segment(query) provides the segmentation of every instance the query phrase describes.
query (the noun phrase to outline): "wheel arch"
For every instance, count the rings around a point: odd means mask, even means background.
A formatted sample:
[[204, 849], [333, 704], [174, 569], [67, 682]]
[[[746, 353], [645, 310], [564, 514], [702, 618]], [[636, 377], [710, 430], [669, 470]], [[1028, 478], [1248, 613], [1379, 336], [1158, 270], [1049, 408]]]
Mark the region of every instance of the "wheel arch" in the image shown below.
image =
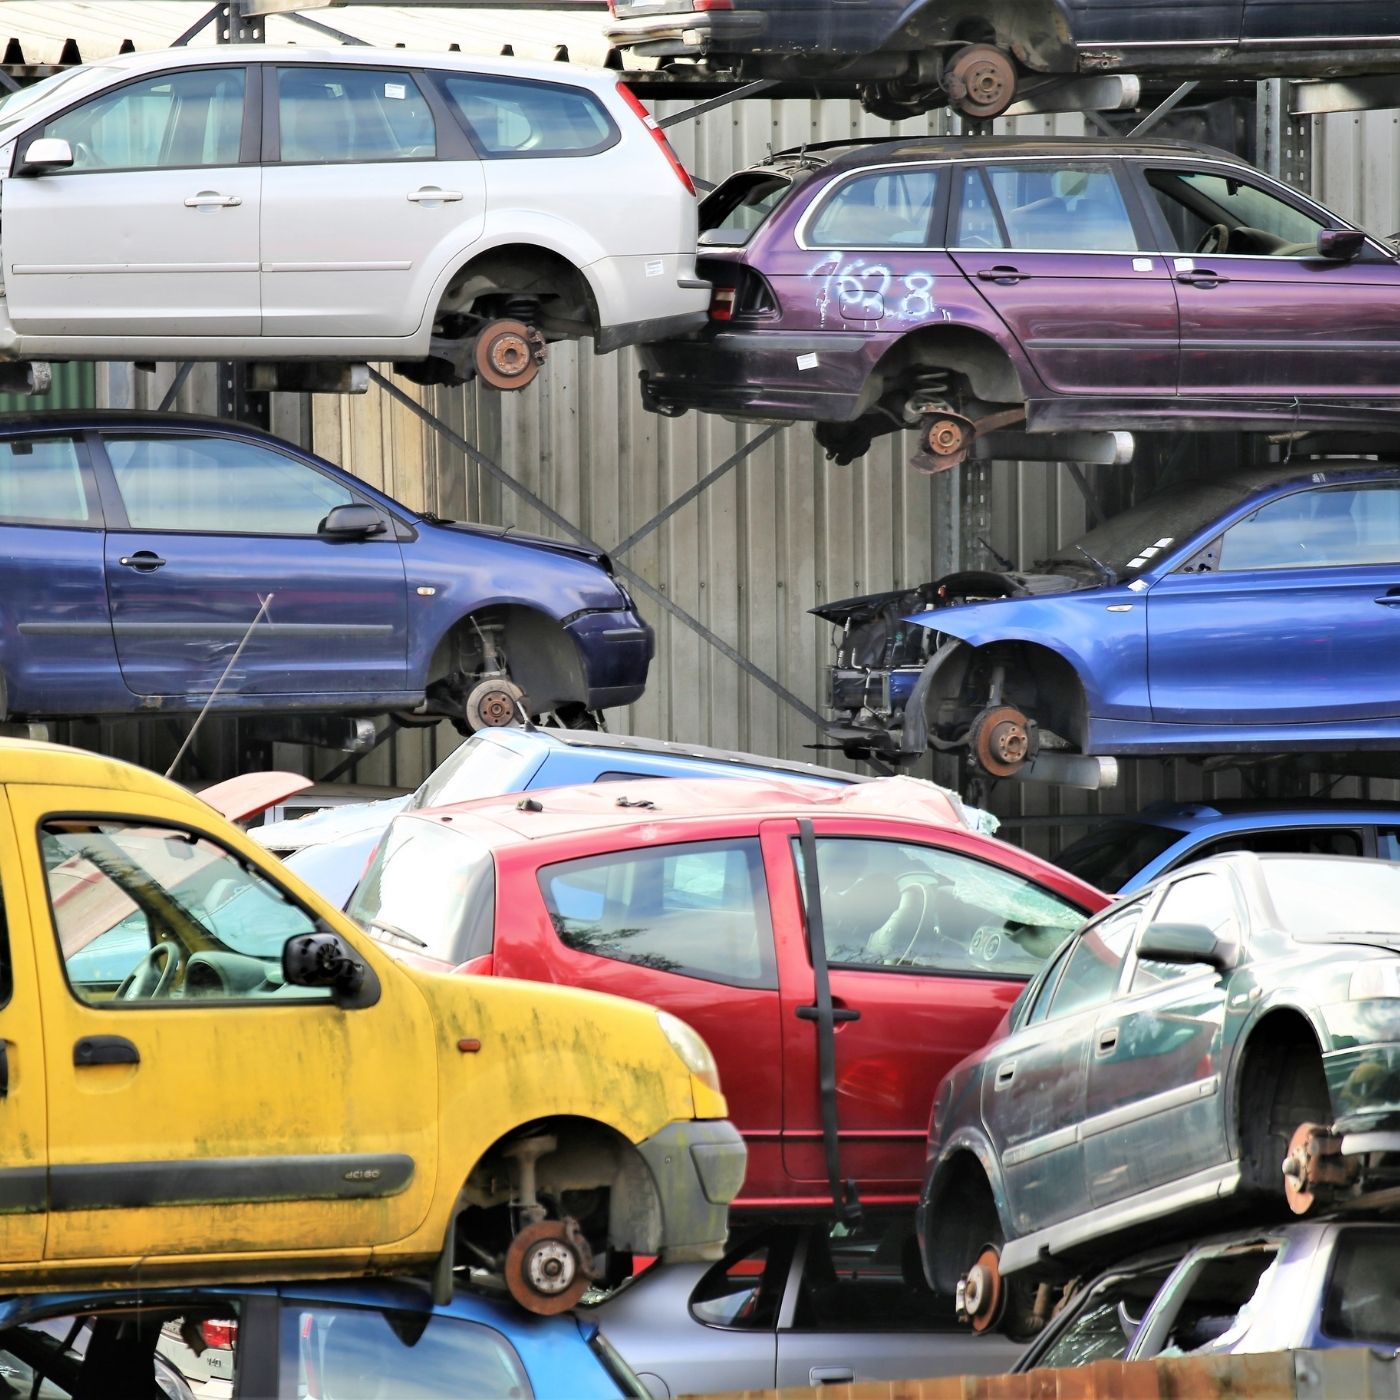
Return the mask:
[[986, 1241], [987, 1211], [1005, 1239], [1008, 1234], [1005, 1191], [994, 1151], [978, 1139], [954, 1140], [942, 1154], [930, 1178], [921, 1212], [924, 1227], [920, 1242], [926, 1281], [935, 1292], [951, 1297], [973, 1251]]
[[1254, 1095], [1276, 1084], [1279, 1068], [1288, 1051], [1295, 1049], [1311, 1051], [1322, 1064], [1323, 1046], [1328, 1040], [1326, 1032], [1311, 1013], [1292, 1003], [1274, 1002], [1262, 1006], [1241, 1033], [1231, 1072], [1226, 1108], [1227, 1141], [1234, 1156], [1239, 1157], [1243, 1149], [1246, 1133], [1244, 1114]]
[[446, 313], [460, 313], [481, 295], [490, 295], [496, 283], [504, 281], [515, 285], [500, 290], [503, 295], [557, 294], [582, 313], [595, 330], [600, 324], [600, 291], [585, 267], [574, 259], [579, 250], [552, 239], [537, 237], [534, 241], [518, 238], [484, 247], [475, 244], [454, 260], [435, 286], [432, 303], [434, 321]]
[[870, 381], [876, 386], [874, 397], [878, 398], [893, 389], [901, 377], [916, 369], [945, 369], [963, 376], [978, 399], [994, 403], [1025, 402], [1027, 395], [1022, 372], [1009, 352], [990, 331], [970, 325], [944, 324], [925, 326], [909, 331], [887, 350], [876, 365]]
[[916, 21], [921, 22], [919, 32], [927, 37], [982, 39], [988, 29], [1024, 65], [1037, 71], [1053, 70], [1056, 65], [1073, 64], [1076, 57], [1069, 11], [1065, 0], [985, 0], [980, 6], [950, 7], [945, 0], [914, 0], [906, 8], [899, 22], [901, 30]]

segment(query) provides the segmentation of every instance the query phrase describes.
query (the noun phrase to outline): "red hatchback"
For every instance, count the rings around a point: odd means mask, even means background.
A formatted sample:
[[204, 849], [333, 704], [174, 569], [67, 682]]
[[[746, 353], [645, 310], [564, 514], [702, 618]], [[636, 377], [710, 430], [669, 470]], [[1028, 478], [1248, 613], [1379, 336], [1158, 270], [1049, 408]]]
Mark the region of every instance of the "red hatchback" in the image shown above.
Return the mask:
[[[822, 1036], [833, 1049], [840, 1178], [854, 1180], [866, 1207], [912, 1207], [917, 1201], [932, 1094], [945, 1072], [986, 1040], [1029, 976], [1082, 920], [1108, 903], [1107, 896], [1049, 864], [969, 828], [960, 805], [934, 785], [902, 777], [831, 789], [771, 781], [640, 780], [560, 789], [406, 813], [393, 821], [348, 910], [398, 955], [422, 966], [566, 984], [647, 1001], [686, 1020], [712, 1047], [734, 1122], [749, 1145], [748, 1177], [736, 1208], [820, 1209], [831, 1202], [820, 1077]], [[811, 956], [803, 849], [814, 853], [821, 938]]]

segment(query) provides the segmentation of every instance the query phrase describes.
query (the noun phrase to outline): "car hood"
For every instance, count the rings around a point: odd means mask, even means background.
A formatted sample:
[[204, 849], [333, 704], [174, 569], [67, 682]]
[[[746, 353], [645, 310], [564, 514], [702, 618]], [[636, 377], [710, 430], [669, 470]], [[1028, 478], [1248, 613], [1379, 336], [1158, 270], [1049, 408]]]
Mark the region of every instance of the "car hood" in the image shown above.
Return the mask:
[[443, 519], [429, 514], [418, 518], [424, 523], [435, 528], [485, 537], [504, 540], [553, 553], [586, 560], [612, 573], [612, 562], [606, 553], [588, 546], [520, 531], [511, 526], [500, 527], [492, 525]]
[[[920, 604], [930, 610], [955, 605], [951, 602], [940, 602], [939, 586], [980, 580], [988, 589], [1003, 592], [1005, 596], [988, 601], [1073, 591], [1095, 586], [1096, 581], [1071, 574], [1027, 573], [1009, 571], [952, 575], [940, 582], [928, 583], [913, 589], [899, 589], [842, 599], [822, 604], [809, 610], [815, 615], [838, 625], [859, 625], [876, 617], [886, 608], [896, 604], [917, 610]], [[917, 612], [906, 619], [929, 623], [925, 612]]]
[[1097, 591], [1105, 587], [1101, 581], [1068, 575], [1052, 574], [1007, 574], [1006, 578], [1021, 585], [1018, 591], [1005, 597], [974, 600], [958, 604], [955, 612], [947, 608], [912, 612], [903, 616], [903, 620], [961, 637], [965, 625], [992, 615], [985, 610], [1033, 604], [1040, 599], [1068, 593]]

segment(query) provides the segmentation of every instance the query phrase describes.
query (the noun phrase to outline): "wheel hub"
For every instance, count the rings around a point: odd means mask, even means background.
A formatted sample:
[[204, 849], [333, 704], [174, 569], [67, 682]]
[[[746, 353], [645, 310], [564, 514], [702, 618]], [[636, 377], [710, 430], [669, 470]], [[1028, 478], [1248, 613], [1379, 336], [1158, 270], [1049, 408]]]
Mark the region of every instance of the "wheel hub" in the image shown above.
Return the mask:
[[1353, 1181], [1356, 1175], [1356, 1162], [1341, 1155], [1341, 1138], [1324, 1126], [1314, 1123], [1303, 1123], [1295, 1130], [1282, 1166], [1285, 1199], [1291, 1211], [1298, 1216], [1308, 1215], [1318, 1203], [1324, 1203]]
[[524, 1263], [525, 1275], [533, 1287], [541, 1294], [552, 1296], [563, 1292], [572, 1284], [577, 1273], [577, 1258], [572, 1249], [558, 1241], [546, 1240], [538, 1243], [526, 1252]]
[[535, 328], [515, 319], [500, 319], [487, 324], [478, 335], [474, 355], [477, 371], [485, 382], [499, 390], [517, 390], [526, 387], [536, 376], [546, 360], [547, 350], [542, 334]]
[[966, 116], [981, 120], [999, 116], [1010, 106], [1014, 96], [1017, 78], [1014, 66], [1006, 54], [992, 45], [972, 44], [957, 54], [946, 75], [944, 84], [950, 103]]
[[527, 712], [524, 702], [524, 691], [504, 676], [481, 681], [469, 694], [464, 705], [464, 717], [473, 730], [506, 726], [516, 722]]
[[983, 1332], [994, 1326], [999, 1317], [1004, 1297], [1003, 1284], [999, 1266], [999, 1251], [993, 1246], [984, 1246], [974, 1265], [958, 1283], [956, 1297], [957, 1316], [960, 1321], [970, 1323], [975, 1332]]
[[505, 1282], [514, 1300], [527, 1310], [538, 1315], [553, 1315], [572, 1308], [585, 1292], [594, 1274], [593, 1255], [575, 1220], [568, 1218], [562, 1220], [542, 1220], [526, 1226], [515, 1237], [507, 1251], [504, 1264]]
[[970, 738], [970, 746], [975, 761], [987, 773], [995, 777], [1012, 777], [1035, 753], [1035, 744], [1032, 726], [1023, 713], [1011, 706], [999, 706], [986, 709], [974, 722]]

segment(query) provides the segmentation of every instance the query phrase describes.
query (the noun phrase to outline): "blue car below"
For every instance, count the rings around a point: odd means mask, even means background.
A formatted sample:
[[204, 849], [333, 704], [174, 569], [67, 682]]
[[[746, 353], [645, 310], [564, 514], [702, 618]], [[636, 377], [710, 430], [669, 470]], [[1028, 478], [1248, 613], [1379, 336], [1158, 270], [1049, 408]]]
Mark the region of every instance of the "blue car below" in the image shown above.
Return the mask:
[[[854, 600], [817, 610], [840, 624], [837, 665], [832, 668], [833, 730], [849, 751], [911, 761], [927, 747], [968, 751], [976, 768], [993, 777], [1014, 777], [1044, 750], [1097, 755], [1234, 754], [1398, 748], [1400, 736], [1400, 466], [1328, 459], [1252, 468], [1180, 486], [1125, 511], [1029, 571], [957, 575], [917, 590], [907, 608], [880, 599]], [[851, 612], [861, 602], [871, 605], [871, 617]]]
[[423, 724], [447, 716], [466, 731], [519, 716], [553, 714], [567, 722], [638, 699], [644, 691], [654, 638], [605, 556], [576, 545], [417, 513], [311, 453], [249, 427], [183, 415], [76, 411], [0, 418], [0, 720], [181, 712], [202, 709], [237, 656], [212, 705], [224, 711], [394, 713]]
[[0, 1303], [0, 1371], [8, 1394], [184, 1400], [278, 1400], [279, 1396], [321, 1400], [495, 1400], [510, 1396], [557, 1400], [584, 1400], [647, 1395], [640, 1383], [594, 1325], [570, 1315], [543, 1318], [477, 1295], [460, 1293], [447, 1305], [434, 1307], [424, 1286], [392, 1280], [140, 1290], [118, 1288], [94, 1293], [18, 1297]]

